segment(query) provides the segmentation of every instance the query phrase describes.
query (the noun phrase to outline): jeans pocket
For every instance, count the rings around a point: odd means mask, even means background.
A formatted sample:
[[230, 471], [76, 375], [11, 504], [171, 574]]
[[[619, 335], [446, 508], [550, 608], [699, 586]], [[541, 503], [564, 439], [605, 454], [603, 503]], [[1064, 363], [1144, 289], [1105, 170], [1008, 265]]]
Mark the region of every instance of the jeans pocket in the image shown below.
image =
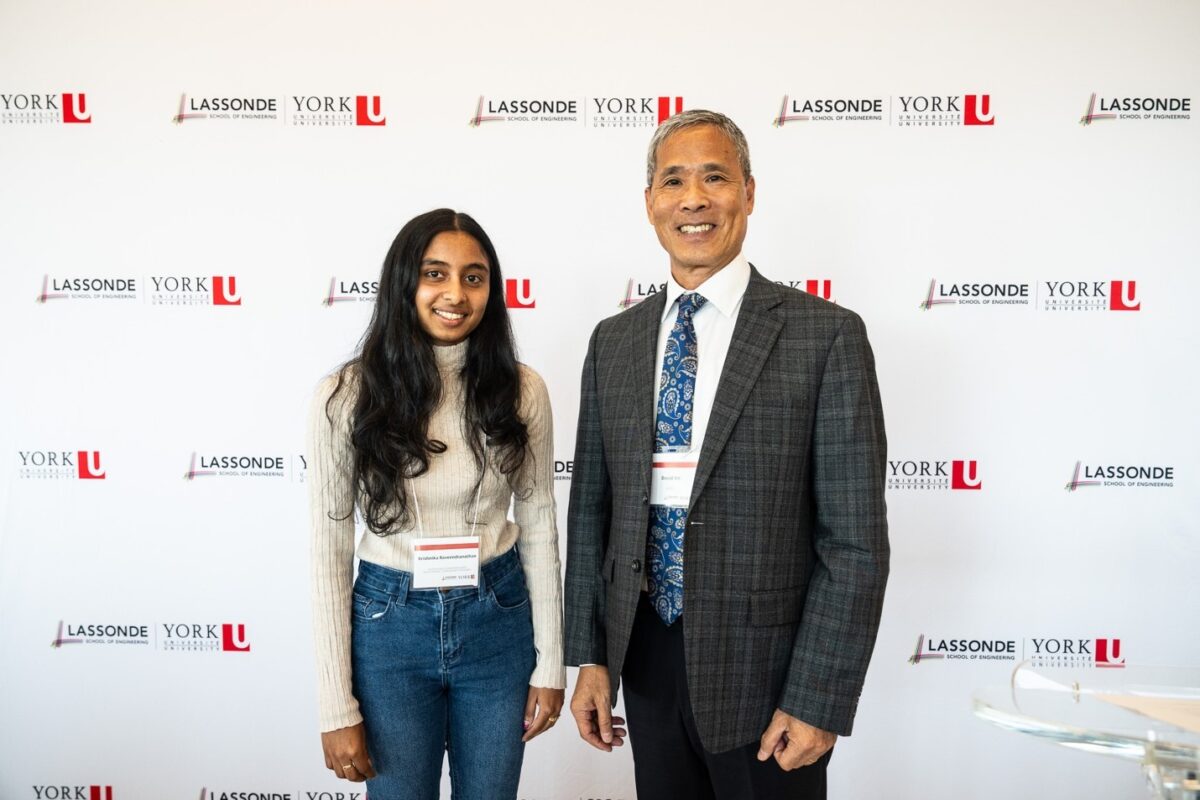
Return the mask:
[[496, 607], [503, 611], [511, 611], [525, 608], [529, 605], [530, 600], [522, 568], [515, 568], [497, 582], [491, 585], [489, 595]]
[[382, 621], [392, 608], [392, 596], [356, 582], [353, 590], [352, 599], [352, 618], [355, 623], [370, 623]]

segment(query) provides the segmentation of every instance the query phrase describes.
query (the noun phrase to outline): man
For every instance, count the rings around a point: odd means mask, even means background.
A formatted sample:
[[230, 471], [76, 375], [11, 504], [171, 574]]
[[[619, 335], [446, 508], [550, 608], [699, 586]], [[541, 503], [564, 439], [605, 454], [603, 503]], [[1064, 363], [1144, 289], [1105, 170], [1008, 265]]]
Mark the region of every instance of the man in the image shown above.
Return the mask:
[[644, 798], [824, 798], [826, 765], [836, 736], [849, 734], [878, 626], [889, 557], [883, 492], [886, 442], [872, 353], [860, 318], [841, 307], [764, 279], [741, 254], [756, 189], [744, 135], [725, 115], [699, 110], [679, 114], [660, 126], [649, 146], [646, 213], [671, 261], [667, 290], [596, 326], [584, 365], [568, 529], [566, 589], [566, 664], [582, 665], [571, 705], [582, 739], [606, 752], [623, 743], [625, 722], [610, 713], [622, 677], [639, 795]]

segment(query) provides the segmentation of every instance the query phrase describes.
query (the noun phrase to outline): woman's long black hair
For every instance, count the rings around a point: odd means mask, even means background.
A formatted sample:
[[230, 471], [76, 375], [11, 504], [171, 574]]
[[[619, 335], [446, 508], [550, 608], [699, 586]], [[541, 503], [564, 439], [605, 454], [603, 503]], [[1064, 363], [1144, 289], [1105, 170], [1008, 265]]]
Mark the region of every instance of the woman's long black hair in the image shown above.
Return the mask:
[[463, 378], [465, 393], [464, 439], [469, 443], [482, 479], [486, 441], [499, 471], [511, 477], [524, 462], [529, 433], [519, 417], [520, 385], [516, 352], [505, 301], [505, 286], [495, 248], [483, 228], [468, 214], [440, 208], [413, 218], [400, 230], [386, 256], [372, 317], [356, 355], [339, 370], [337, 383], [325, 409], [331, 423], [330, 405], [349, 379], [357, 381], [358, 393], [349, 424], [353, 454], [352, 479], [365, 506], [361, 509], [366, 526], [377, 535], [388, 535], [398, 523], [406, 527], [412, 519], [404, 481], [427, 472], [431, 455], [446, 452], [446, 443], [428, 437], [428, 421], [441, 400], [443, 388], [431, 342], [420, 324], [415, 304], [422, 259], [433, 238], [443, 232], [464, 232], [476, 240], [488, 258], [490, 291], [483, 317], [468, 339]]

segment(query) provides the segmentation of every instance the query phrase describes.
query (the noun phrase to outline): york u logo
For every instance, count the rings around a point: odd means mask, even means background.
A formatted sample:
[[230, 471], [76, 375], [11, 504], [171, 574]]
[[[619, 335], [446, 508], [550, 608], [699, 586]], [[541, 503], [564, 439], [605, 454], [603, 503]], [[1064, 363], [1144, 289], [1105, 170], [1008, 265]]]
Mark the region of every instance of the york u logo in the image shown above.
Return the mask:
[[505, 302], [507, 307], [511, 309], [528, 309], [536, 307], [536, 301], [532, 294], [530, 278], [505, 279]]
[[964, 125], [994, 125], [995, 121], [990, 102], [990, 95], [985, 94], [981, 95], [965, 95], [964, 112]]
[[1136, 296], [1136, 281], [1113, 280], [1110, 285], [1110, 311], [1140, 311], [1140, 301]]
[[669, 96], [658, 96], [658, 103], [657, 123], [660, 125], [673, 115], [683, 112], [683, 98], [679, 96], [674, 97], [674, 111], [671, 110], [671, 102], [672, 98]]
[[35, 800], [113, 800], [114, 796], [112, 786], [93, 785], [88, 786], [50, 785], [34, 785]]
[[63, 123], [89, 124], [92, 122], [91, 113], [87, 110], [86, 95], [82, 93], [63, 93]]
[[222, 624], [222, 650], [228, 652], [249, 652], [251, 648], [246, 632], [244, 624]]
[[1096, 667], [1121, 668], [1125, 667], [1125, 660], [1121, 651], [1121, 640], [1116, 638], [1111, 639], [1099, 637], [1096, 641], [1095, 656]]
[[83, 479], [106, 479], [106, 471], [101, 467], [99, 451], [77, 451], [78, 478]]
[[381, 96], [368, 96], [358, 95], [356, 99], [356, 125], [361, 126], [386, 126], [386, 119], [381, 108]]
[[235, 276], [213, 276], [212, 296], [214, 305], [235, 306], [241, 306], [241, 297], [237, 289]]
[[981, 490], [982, 482], [979, 476], [978, 462], [974, 460], [968, 461], [955, 459], [952, 463], [951, 482], [951, 489], [962, 490]]

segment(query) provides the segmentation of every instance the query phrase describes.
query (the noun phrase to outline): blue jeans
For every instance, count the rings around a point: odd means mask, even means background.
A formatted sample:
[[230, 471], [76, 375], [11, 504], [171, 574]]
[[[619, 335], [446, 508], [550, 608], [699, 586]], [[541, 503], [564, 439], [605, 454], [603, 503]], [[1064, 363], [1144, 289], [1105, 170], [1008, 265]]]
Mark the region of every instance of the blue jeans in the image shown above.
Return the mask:
[[370, 800], [430, 800], [438, 797], [444, 753], [448, 752], [453, 797], [457, 800], [516, 798], [523, 754], [523, 719], [530, 678], [536, 662], [529, 597], [516, 547], [482, 565], [480, 587], [410, 590], [412, 574], [362, 561], [355, 584], [352, 608], [352, 663], [354, 692], [364, 718], [368, 751], [379, 776], [366, 782]]

